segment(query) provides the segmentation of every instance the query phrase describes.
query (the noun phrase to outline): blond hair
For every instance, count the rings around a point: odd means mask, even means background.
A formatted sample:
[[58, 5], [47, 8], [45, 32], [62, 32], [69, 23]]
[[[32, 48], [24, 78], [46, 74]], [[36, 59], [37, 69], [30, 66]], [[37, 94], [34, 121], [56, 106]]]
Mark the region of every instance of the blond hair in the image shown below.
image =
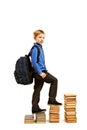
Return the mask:
[[42, 30], [36, 30], [35, 32], [34, 30], [33, 36], [34, 34], [34, 39], [40, 34], [44, 34], [46, 33]]

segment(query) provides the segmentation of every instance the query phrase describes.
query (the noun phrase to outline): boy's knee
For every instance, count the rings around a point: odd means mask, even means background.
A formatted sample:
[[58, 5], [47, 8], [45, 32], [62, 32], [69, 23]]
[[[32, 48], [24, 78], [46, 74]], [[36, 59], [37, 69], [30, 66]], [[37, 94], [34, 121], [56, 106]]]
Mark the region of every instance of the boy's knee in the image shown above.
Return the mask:
[[58, 79], [56, 77], [56, 81], [58, 84]]
[[58, 83], [58, 79], [56, 78], [54, 78], [54, 82], [57, 84]]

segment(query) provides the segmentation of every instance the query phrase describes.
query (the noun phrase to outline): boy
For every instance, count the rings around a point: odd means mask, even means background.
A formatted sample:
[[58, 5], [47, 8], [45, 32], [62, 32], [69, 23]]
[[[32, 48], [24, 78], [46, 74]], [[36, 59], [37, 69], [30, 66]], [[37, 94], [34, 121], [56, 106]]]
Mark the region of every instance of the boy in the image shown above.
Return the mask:
[[56, 101], [57, 89], [57, 82], [58, 82], [57, 78], [56, 78], [47, 71], [45, 63], [44, 50], [43, 52], [42, 44], [44, 43], [45, 35], [44, 31], [42, 30], [37, 30], [33, 33], [34, 35], [35, 42], [34, 45], [39, 47], [40, 53], [39, 58], [39, 62], [37, 62], [38, 49], [35, 47], [31, 50], [30, 55], [31, 53], [31, 59], [32, 65], [35, 71], [34, 76], [35, 79], [34, 90], [32, 98], [32, 113], [35, 113], [47, 110], [45, 109], [41, 109], [38, 104], [40, 99], [40, 92], [43, 86], [44, 82], [49, 83], [50, 83], [49, 96], [48, 104], [51, 105], [61, 105], [63, 104]]

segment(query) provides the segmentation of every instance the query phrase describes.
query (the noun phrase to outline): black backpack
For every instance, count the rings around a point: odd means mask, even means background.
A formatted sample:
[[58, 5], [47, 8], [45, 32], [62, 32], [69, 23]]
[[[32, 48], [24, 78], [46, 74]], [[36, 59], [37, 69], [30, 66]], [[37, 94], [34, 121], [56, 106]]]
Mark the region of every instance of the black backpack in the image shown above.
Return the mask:
[[31, 49], [29, 53], [29, 54], [19, 58], [16, 62], [15, 67], [14, 75], [15, 79], [18, 84], [27, 85], [33, 83], [33, 77], [34, 69], [31, 64], [30, 55], [30, 53], [35, 46], [38, 50], [37, 61], [38, 63], [39, 61], [40, 50], [39, 47], [34, 45]]

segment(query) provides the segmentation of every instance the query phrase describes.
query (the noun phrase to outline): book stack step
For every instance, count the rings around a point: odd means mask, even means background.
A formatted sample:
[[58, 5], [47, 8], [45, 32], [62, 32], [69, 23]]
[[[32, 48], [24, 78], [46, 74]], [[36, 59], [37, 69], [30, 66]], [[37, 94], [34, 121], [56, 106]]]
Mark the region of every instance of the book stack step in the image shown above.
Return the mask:
[[64, 116], [65, 122], [70, 123], [76, 123], [77, 122], [76, 111], [76, 101], [77, 103], [76, 99], [76, 95], [74, 94], [64, 94]]
[[52, 123], [59, 123], [60, 116], [59, 111], [60, 113], [60, 106], [58, 105], [50, 105], [49, 114], [49, 122]]
[[46, 116], [45, 112], [38, 112], [40, 113], [36, 113], [35, 116], [35, 122], [38, 123], [45, 123], [46, 121]]
[[34, 117], [34, 115], [25, 115], [24, 119], [24, 123], [29, 124], [30, 123], [34, 123], [35, 122]]

